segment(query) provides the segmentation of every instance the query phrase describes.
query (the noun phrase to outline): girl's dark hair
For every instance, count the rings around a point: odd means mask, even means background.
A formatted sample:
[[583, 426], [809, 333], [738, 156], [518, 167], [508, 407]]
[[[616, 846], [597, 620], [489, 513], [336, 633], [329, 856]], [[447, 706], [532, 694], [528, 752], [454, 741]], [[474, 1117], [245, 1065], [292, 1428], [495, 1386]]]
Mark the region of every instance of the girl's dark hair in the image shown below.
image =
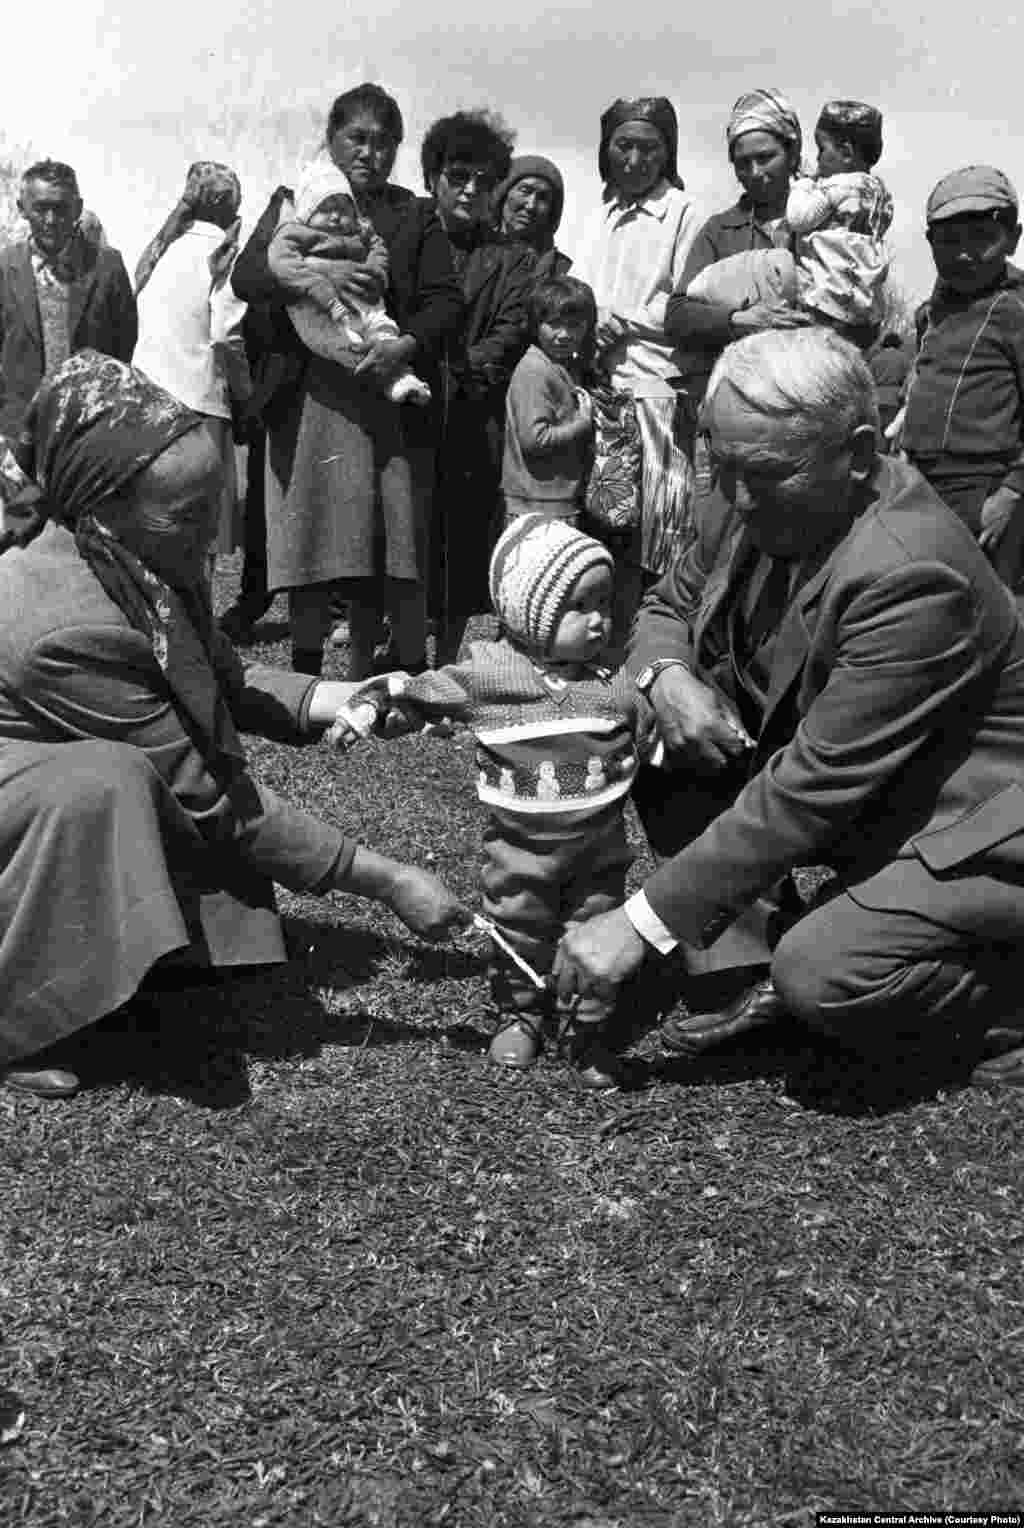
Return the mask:
[[334, 100], [327, 119], [326, 136], [327, 142], [355, 116], [364, 112], [372, 114], [382, 129], [399, 145], [404, 138], [404, 124], [401, 112], [395, 99], [376, 83], [364, 83], [341, 94]]
[[588, 341], [597, 321], [597, 309], [594, 294], [590, 286], [572, 276], [556, 276], [539, 280], [533, 287], [528, 302], [529, 332], [532, 340], [536, 342], [541, 324], [557, 318], [568, 317], [586, 318], [590, 326]]
[[466, 112], [458, 112], [437, 120], [428, 128], [421, 147], [421, 164], [426, 188], [431, 191], [433, 178], [447, 165], [456, 162], [488, 168], [496, 184], [505, 179], [508, 173], [516, 136], [498, 115], [483, 109]]

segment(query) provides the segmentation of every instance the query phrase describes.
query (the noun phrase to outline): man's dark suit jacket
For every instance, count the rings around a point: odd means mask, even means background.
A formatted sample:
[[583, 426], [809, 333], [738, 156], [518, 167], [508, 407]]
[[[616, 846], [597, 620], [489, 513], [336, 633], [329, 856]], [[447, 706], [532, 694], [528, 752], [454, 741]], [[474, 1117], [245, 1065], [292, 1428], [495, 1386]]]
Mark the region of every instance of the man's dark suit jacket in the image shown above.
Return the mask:
[[[21, 242], [0, 249], [0, 435], [15, 435], [26, 408], [42, 378], [44, 369], [43, 339], [29, 243]], [[76, 252], [79, 273], [70, 285], [69, 304], [70, 351], [92, 348], [126, 362], [130, 362], [137, 340], [137, 316], [134, 295], [120, 252], [111, 248], [98, 248], [87, 240], [79, 240]]]
[[[913, 911], [981, 940], [1014, 940], [1024, 935], [1024, 632], [1014, 602], [967, 529], [912, 467], [880, 459], [866, 505], [824, 564], [799, 590], [782, 620], [775, 645], [770, 688], [748, 784], [699, 837], [660, 867], [643, 887], [651, 906], [677, 937], [694, 945], [710, 945], [748, 903], [799, 864], [833, 864], [862, 906]], [[746, 533], [724, 537], [701, 538], [649, 594], [634, 628], [631, 668], [660, 657], [680, 657], [704, 679], [728, 679], [728, 623], [755, 549]], [[665, 776], [668, 790], [699, 789], [691, 775]]]

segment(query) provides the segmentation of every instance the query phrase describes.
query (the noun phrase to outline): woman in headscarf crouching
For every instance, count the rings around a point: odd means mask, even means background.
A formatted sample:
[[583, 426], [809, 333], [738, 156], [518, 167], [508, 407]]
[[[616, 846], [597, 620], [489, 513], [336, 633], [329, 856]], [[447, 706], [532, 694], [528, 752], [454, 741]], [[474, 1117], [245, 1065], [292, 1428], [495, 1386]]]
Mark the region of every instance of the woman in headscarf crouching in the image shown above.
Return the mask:
[[622, 637], [646, 585], [662, 574], [691, 541], [692, 472], [678, 432], [678, 392], [671, 380], [680, 369], [665, 324], [668, 301], [679, 283], [699, 218], [677, 172], [678, 126], [675, 111], [666, 97], [619, 99], [601, 117], [598, 167], [604, 187], [601, 205], [585, 227], [572, 273], [592, 287], [598, 307], [598, 363], [616, 391], [630, 393], [635, 401], [643, 454], [639, 527], [617, 551], [616, 631]]
[[30, 545], [10, 550], [0, 564], [0, 1070], [9, 1085], [49, 1097], [75, 1092], [77, 1080], [48, 1049], [128, 1002], [155, 963], [177, 951], [205, 966], [265, 964], [286, 958], [272, 883], [315, 895], [342, 890], [379, 899], [419, 933], [436, 938], [465, 915], [436, 878], [351, 843], [340, 830], [277, 797], [248, 773], [239, 730], [299, 744], [332, 724], [351, 687], [286, 672], [243, 668], [213, 621], [207, 578], [219, 486], [219, 459], [199, 416], [121, 362], [85, 350], [72, 357], [38, 392], [28, 415], [22, 462], [43, 489], [50, 517]]

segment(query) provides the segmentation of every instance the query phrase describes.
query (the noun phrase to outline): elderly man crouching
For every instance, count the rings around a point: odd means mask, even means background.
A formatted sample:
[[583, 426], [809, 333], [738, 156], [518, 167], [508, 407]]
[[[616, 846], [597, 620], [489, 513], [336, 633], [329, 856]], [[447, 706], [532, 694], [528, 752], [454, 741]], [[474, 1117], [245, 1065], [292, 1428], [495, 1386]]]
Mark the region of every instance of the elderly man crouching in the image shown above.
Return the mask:
[[[689, 768], [669, 775], [640, 802], [656, 849], [671, 854], [626, 905], [576, 928], [563, 939], [557, 969], [562, 996], [617, 986], [645, 960], [682, 946], [691, 960], [796, 866], [827, 863], [839, 873], [829, 899], [792, 921], [771, 956], [770, 977], [722, 1014], [699, 1016], [676, 1025], [680, 1047], [693, 1050], [786, 1013], [868, 1054], [975, 1037], [1013, 1011], [1024, 968], [1017, 954], [1024, 931], [1024, 632], [1007, 592], [972, 538], [913, 469], [876, 453], [877, 412], [871, 376], [855, 349], [826, 330], [759, 333], [728, 347], [712, 376], [701, 418], [717, 479], [719, 522], [731, 507], [735, 532], [719, 539], [713, 559], [702, 540], [653, 588], [637, 619], [631, 653], [638, 684], [649, 691], [672, 762]], [[992, 1058], [975, 1069], [976, 1081], [1024, 1081], [1024, 1049]]]

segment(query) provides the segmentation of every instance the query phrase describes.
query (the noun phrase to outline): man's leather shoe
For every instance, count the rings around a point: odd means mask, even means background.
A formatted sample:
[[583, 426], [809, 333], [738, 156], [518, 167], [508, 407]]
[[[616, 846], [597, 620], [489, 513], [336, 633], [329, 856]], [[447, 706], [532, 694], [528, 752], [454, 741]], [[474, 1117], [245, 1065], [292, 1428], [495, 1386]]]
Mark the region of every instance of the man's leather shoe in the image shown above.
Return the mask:
[[766, 978], [750, 988], [722, 1010], [690, 1015], [684, 1018], [670, 1020], [661, 1028], [660, 1039], [668, 1050], [690, 1056], [696, 1056], [734, 1037], [772, 1024], [785, 1015], [785, 1007], [770, 978]]
[[79, 1090], [79, 1079], [74, 1073], [62, 1068], [47, 1067], [43, 1068], [10, 1068], [0, 1073], [0, 1079], [8, 1088], [45, 1098], [65, 1098], [74, 1095]]

